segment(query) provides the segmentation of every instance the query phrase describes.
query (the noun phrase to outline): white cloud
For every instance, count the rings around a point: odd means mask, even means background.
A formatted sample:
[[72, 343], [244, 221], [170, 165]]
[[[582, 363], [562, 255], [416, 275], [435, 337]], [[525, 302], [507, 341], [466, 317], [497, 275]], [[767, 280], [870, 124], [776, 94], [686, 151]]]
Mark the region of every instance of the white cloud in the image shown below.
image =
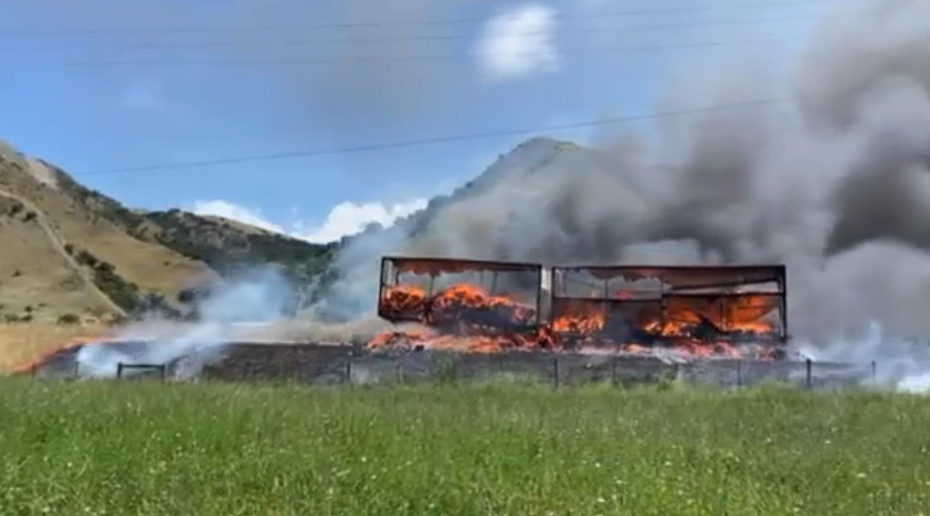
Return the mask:
[[560, 66], [561, 56], [553, 41], [553, 33], [555, 29], [555, 10], [542, 4], [534, 3], [525, 3], [514, 7], [494, 17], [487, 22], [478, 40], [475, 51], [479, 66], [488, 79], [495, 81], [513, 79], [557, 70]]
[[247, 208], [222, 200], [196, 201], [191, 211], [196, 214], [219, 216], [315, 243], [325, 243], [339, 240], [340, 238], [361, 232], [368, 224], [376, 223], [386, 226], [390, 226], [399, 219], [424, 208], [427, 203], [427, 199], [415, 199], [410, 201], [393, 204], [385, 204], [380, 202], [358, 203], [349, 201], [338, 204], [329, 213], [321, 224], [309, 224], [301, 220], [295, 220], [285, 226], [272, 222], [259, 210]]
[[407, 202], [389, 205], [378, 202], [366, 203], [343, 202], [337, 205], [332, 209], [323, 223], [306, 231], [299, 231], [300, 237], [312, 242], [329, 242], [337, 240], [344, 236], [359, 233], [369, 224], [377, 223], [387, 227], [393, 224], [397, 220], [426, 207], [427, 201], [423, 199], [417, 199]]
[[273, 223], [266, 218], [260, 210], [255, 210], [247, 208], [222, 200], [212, 200], [210, 201], [196, 201], [190, 211], [196, 214], [204, 216], [217, 216], [251, 225], [266, 230], [284, 234], [290, 234], [281, 226]]

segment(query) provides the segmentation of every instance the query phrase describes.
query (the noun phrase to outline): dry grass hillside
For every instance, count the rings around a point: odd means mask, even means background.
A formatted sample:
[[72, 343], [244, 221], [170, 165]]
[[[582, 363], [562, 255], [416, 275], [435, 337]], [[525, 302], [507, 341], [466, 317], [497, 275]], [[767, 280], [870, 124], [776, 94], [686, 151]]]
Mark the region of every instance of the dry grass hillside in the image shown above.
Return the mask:
[[[45, 339], [57, 340], [68, 335], [86, 333], [88, 328], [136, 315], [152, 306], [154, 298], [159, 306], [176, 306], [180, 290], [219, 278], [229, 270], [245, 266], [278, 263], [298, 281], [326, 271], [337, 246], [315, 245], [221, 218], [203, 217], [179, 210], [155, 212], [126, 208], [119, 202], [85, 186], [54, 165], [25, 155], [0, 139], [0, 319], [0, 355], [8, 355], [7, 348], [37, 331], [41, 336], [28, 338], [33, 348], [46, 348]], [[37, 325], [57, 330], [41, 331], [20, 326]]]
[[65, 250], [57, 234], [49, 227], [49, 223], [44, 214], [25, 202], [0, 190], [0, 242], [4, 243], [0, 261], [0, 316], [5, 322], [30, 321], [55, 323], [62, 314], [87, 314], [99, 318], [108, 314], [121, 313], [121, 309], [100, 291], [88, 275]]
[[[61, 185], [61, 175], [57, 170], [40, 161], [25, 157], [8, 148], [0, 158], [0, 188], [9, 195], [29, 203], [46, 216], [51, 231], [73, 257], [95, 271], [91, 276], [98, 276], [96, 283], [124, 310], [132, 307], [126, 299], [132, 290], [169, 295], [195, 275], [208, 274], [209, 268], [204, 264], [188, 258], [168, 248], [134, 238], [111, 221], [85, 206]], [[113, 275], [96, 268], [98, 262], [112, 265]], [[125, 285], [113, 278], [103, 276], [118, 276], [130, 284]]]

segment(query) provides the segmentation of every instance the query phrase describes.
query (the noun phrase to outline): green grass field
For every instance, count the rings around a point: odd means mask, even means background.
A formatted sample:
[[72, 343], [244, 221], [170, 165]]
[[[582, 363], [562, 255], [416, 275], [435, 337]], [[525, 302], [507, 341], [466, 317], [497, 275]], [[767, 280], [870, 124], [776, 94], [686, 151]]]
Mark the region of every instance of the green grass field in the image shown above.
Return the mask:
[[844, 515], [917, 515], [930, 513], [930, 400], [916, 396], [868, 394], [817, 394], [773, 388], [736, 394], [683, 390], [614, 391], [607, 388], [554, 391], [541, 387], [496, 385], [327, 390], [292, 387], [253, 387], [222, 385], [165, 385], [149, 383], [56, 383], [0, 380], [0, 514], [107, 515], [535, 515]]

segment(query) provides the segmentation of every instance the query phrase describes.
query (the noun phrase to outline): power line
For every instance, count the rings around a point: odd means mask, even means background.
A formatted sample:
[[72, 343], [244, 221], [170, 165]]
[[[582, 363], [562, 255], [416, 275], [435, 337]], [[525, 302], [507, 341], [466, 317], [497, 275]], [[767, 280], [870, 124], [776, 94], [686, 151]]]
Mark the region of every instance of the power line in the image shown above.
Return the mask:
[[134, 173], [161, 170], [175, 170], [299, 158], [303, 158], [356, 153], [433, 145], [437, 144], [515, 136], [522, 136], [536, 133], [576, 129], [677, 117], [736, 109], [758, 107], [785, 103], [816, 95], [803, 95], [726, 103], [696, 108], [675, 110], [634, 116], [607, 118], [528, 129], [509, 129], [486, 132], [423, 138], [336, 148], [223, 158], [216, 159], [93, 170], [77, 174], [81, 176], [89, 176]]
[[[772, 22], [802, 20], [819, 18], [820, 14], [794, 17], [747, 20], [728, 20], [704, 22], [682, 22], [635, 25], [622, 25], [588, 28], [583, 30], [527, 31], [520, 33], [520, 37], [556, 36], [569, 36], [621, 32], [638, 32], [643, 30], [667, 28], [694, 28], [727, 25], [746, 25]], [[322, 40], [290, 39], [277, 39], [268, 42], [282, 47], [367, 43], [438, 41], [454, 41], [475, 39], [476, 35], [471, 33], [463, 34], [427, 35], [399, 36], [368, 38], [349, 38]], [[230, 41], [166, 42], [141, 42], [119, 43], [119, 48], [154, 48], [158, 49], [215, 48], [238, 46], [248, 46], [266, 42], [251, 40], [236, 40]], [[100, 44], [96, 41], [91, 42], [85, 43]], [[853, 10], [850, 15], [859, 13]]]
[[[171, 59], [94, 61], [71, 61], [58, 63], [59, 67], [100, 68], [137, 66], [242, 66], [265, 65], [350, 65], [361, 62], [398, 62], [443, 61], [479, 58], [534, 56], [538, 53], [532, 50], [523, 52], [475, 52], [464, 54], [403, 55], [352, 56], [317, 58], [281, 58], [229, 59], [222, 60], [212, 59], [176, 60]], [[634, 45], [613, 45], [583, 48], [559, 48], [561, 52], [587, 54], [657, 52], [673, 50], [704, 48], [746, 47], [795, 40], [791, 35], [750, 40], [712, 41], [695, 41], [679, 43]], [[869, 30], [867, 34], [886, 32], [881, 30]], [[34, 65], [48, 67], [48, 63]]]
[[[481, 52], [465, 54], [403, 55], [364, 56], [319, 58], [272, 59], [268, 58], [218, 60], [214, 59], [176, 60], [167, 59], [143, 60], [119, 60], [67, 61], [59, 64], [60, 66], [85, 68], [100, 67], [150, 66], [188, 66], [197, 65], [222, 66], [301, 64], [305, 65], [324, 64], [350, 64], [354, 62], [377, 62], [438, 61], [480, 57], [503, 57], [527, 55], [533, 55], [533, 52]], [[582, 49], [586, 53], [617, 52], [644, 52], [678, 49], [738, 46], [765, 44], [792, 39], [788, 37], [776, 37], [759, 40], [690, 42], [685, 43], [611, 46]], [[651, 28], [663, 26], [696, 27], [700, 26], [743, 25], [766, 22], [817, 19], [820, 15], [756, 20], [741, 20], [713, 23], [696, 23], [647, 26]], [[833, 17], [858, 15], [863, 12], [836, 13]], [[614, 32], [620, 28], [612, 28], [602, 31], [588, 31], [588, 33], [597, 32]], [[34, 65], [46, 67], [47, 63]]]
[[[521, 37], [576, 35], [585, 35], [622, 32], [628, 33], [670, 28], [694, 28], [750, 25], [776, 22], [809, 20], [824, 18], [823, 13], [814, 14], [787, 16], [775, 18], [764, 18], [745, 20], [716, 20], [697, 22], [668, 22], [648, 24], [595, 27], [583, 30], [547, 31], [532, 31], [521, 33]], [[475, 34], [447, 34], [443, 35], [423, 35], [370, 38], [349, 38], [325, 40], [309, 40], [281, 39], [271, 42], [280, 47], [307, 47], [316, 45], [401, 42], [430, 41], [450, 41], [474, 39]], [[137, 48], [173, 49], [202, 48], [206, 49], [236, 46], [255, 45], [254, 41], [203, 41], [195, 42], [166, 43], [162, 42], [120, 43], [118, 49]], [[867, 10], [851, 10], [831, 13], [829, 17], [834, 18], [864, 14]]]
[[[821, 13], [771, 18], [765, 18], [745, 20], [726, 20], [667, 22], [651, 24], [626, 25], [588, 28], [583, 30], [545, 31], [541, 30], [522, 32], [519, 37], [555, 36], [564, 35], [585, 35], [605, 33], [613, 33], [623, 31], [627, 33], [654, 29], [673, 28], [691, 28], [750, 25], [774, 22], [819, 19], [825, 16]], [[445, 35], [423, 35], [368, 38], [350, 38], [323, 40], [308, 40], [280, 39], [273, 41], [277, 46], [303, 46], [339, 44], [394, 42], [437, 41], [450, 41], [474, 39], [476, 34], [447, 34]], [[120, 43], [119, 48], [214, 48], [255, 44], [255, 41], [228, 41], [224, 42], [210, 41], [170, 43], [160, 42]], [[829, 17], [834, 18], [859, 15], [869, 11], [859, 10], [832, 12]]]
[[[461, 54], [360, 56], [345, 58], [248, 59], [226, 60], [188, 60], [184, 61], [160, 60], [94, 61], [75, 61], [61, 63], [61, 66], [82, 68], [140, 66], [231, 66], [292, 64], [297, 65], [350, 65], [361, 62], [404, 62], [457, 60], [478, 57], [500, 57], [533, 56], [535, 52], [480, 52], [482, 53]], [[607, 53], [631, 53], [681, 49], [744, 46], [772, 43], [792, 39], [783, 37], [775, 37], [755, 40], [712, 42], [692, 42], [681, 44], [630, 46], [614, 46], [583, 49], [585, 54]]]
[[[337, 22], [302, 25], [258, 25], [247, 27], [197, 27], [123, 28], [73, 29], [0, 31], [0, 37], [41, 37], [77, 35], [122, 34], [128, 33], [167, 34], [190, 33], [227, 33], [272, 31], [365, 28], [404, 26], [440, 26], [479, 23], [485, 22], [488, 18], [471, 18], [464, 18], [352, 22]], [[739, 8], [752, 8], [803, 5], [817, 6], [827, 4], [849, 4], [840, 0], [786, 0], [782, 1], [753, 2], [714, 6], [714, 10], [698, 6], [618, 11], [596, 12], [582, 14], [556, 13], [552, 18], [560, 20], [602, 18], [659, 14], [669, 14], [721, 10]]]
[[[297, 65], [348, 65], [359, 62], [396, 62], [441, 61], [473, 58], [478, 57], [499, 57], [532, 56], [536, 52], [476, 52], [467, 54], [401, 55], [359, 56], [346, 57], [273, 59], [269, 58], [219, 60], [215, 59], [175, 60], [167, 59], [155, 60], [69, 61], [56, 64], [65, 67], [89, 68], [100, 67], [153, 66], [231, 66], [292, 64]], [[663, 44], [605, 46], [594, 48], [574, 49], [587, 54], [604, 53], [626, 53], [647, 52], [679, 49], [748, 46], [790, 40], [794, 37], [774, 37], [755, 40], [717, 41], [702, 41], [681, 43]], [[33, 66], [47, 67], [49, 63], [41, 63]], [[571, 52], [573, 49], [560, 49]]]

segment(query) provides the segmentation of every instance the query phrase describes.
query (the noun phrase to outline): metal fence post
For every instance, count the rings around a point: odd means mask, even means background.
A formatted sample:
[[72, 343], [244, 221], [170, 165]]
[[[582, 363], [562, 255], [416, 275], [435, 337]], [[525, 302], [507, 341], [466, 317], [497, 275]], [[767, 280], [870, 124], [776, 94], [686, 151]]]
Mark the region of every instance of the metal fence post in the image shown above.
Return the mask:
[[806, 361], [806, 387], [811, 389], [812, 385], [812, 361], [809, 357]]
[[117, 379], [121, 379], [123, 371], [123, 363], [119, 362], [117, 364], [117, 368], [116, 377]]
[[873, 384], [877, 383], [877, 363], [874, 359], [871, 363], [871, 375]]
[[553, 358], [553, 384], [554, 388], [558, 389], [560, 385], [560, 370], [558, 357]]
[[742, 385], [742, 362], [741, 360], [737, 360], [736, 367], [737, 365], [736, 372], [736, 385], [739, 389]]
[[611, 376], [611, 385], [616, 387], [618, 383], [617, 374], [617, 361], [615, 358], [611, 360], [611, 366], [610, 370]]
[[433, 382], [437, 381], [441, 383], [452, 384], [456, 384], [458, 379], [458, 360], [455, 358], [450, 358], [439, 363], [438, 372], [435, 368], [431, 370], [430, 375]]
[[352, 358], [350, 357], [346, 360], [345, 369], [345, 379], [346, 383], [350, 386], [352, 385]]

